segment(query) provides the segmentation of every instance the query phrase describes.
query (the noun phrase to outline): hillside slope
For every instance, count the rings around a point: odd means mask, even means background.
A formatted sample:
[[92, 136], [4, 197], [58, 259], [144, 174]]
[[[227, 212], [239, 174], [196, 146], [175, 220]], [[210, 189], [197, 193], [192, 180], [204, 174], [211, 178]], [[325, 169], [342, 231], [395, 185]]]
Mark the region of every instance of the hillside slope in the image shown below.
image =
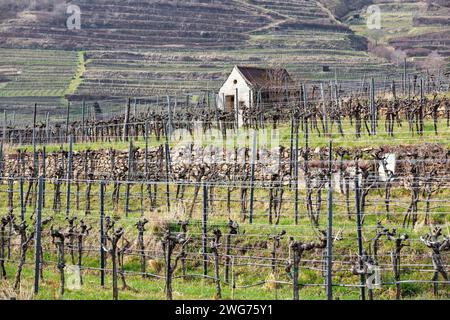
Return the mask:
[[69, 2], [81, 8], [81, 30], [68, 31], [66, 27], [67, 16], [64, 10], [67, 4], [60, 0], [57, 6], [53, 4], [39, 10], [25, 10], [17, 12], [14, 18], [3, 23], [0, 37], [2, 46], [34, 46], [64, 49], [112, 49], [123, 48], [129, 50], [155, 47], [160, 46], [186, 46], [199, 45], [207, 47], [218, 46], [236, 45], [248, 39], [245, 33], [270, 23], [273, 19], [264, 13], [249, 10], [242, 4], [231, 0], [230, 5], [226, 5], [219, 1], [205, 0], [197, 2], [175, 1], [136, 1], [131, 4], [118, 0], [109, 1], [103, 0], [92, 1], [86, 0], [78, 0]]
[[[67, 82], [71, 86], [64, 92], [70, 92], [69, 99], [82, 100], [104, 99], [113, 97], [146, 96], [179, 92], [193, 92], [207, 88], [216, 89], [234, 64], [245, 64], [266, 66], [283, 65], [297, 78], [312, 80], [339, 78], [360, 79], [366, 74], [383, 74], [393, 69], [385, 60], [368, 55], [366, 39], [355, 34], [328, 9], [325, 2], [314, 0], [208, 0], [186, 1], [150, 0], [133, 1], [133, 5], [120, 0], [76, 0], [72, 1], [56, 0], [40, 1], [38, 5], [32, 1], [16, 1], [4, 0], [0, 4], [3, 14], [0, 19], [0, 48], [36, 50], [36, 60], [40, 60], [39, 49], [60, 50], [62, 55], [68, 51], [81, 50], [85, 53], [84, 65], [74, 70], [83, 70], [83, 74], [74, 73]], [[68, 3], [78, 5], [81, 10], [81, 30], [67, 30], [66, 25]], [[37, 97], [46, 96], [45, 92], [29, 90], [22, 95], [32, 100], [31, 91]], [[0, 95], [8, 99], [8, 105], [12, 104], [10, 91], [0, 88]], [[5, 89], [11, 86], [19, 89], [21, 78], [10, 80]], [[14, 65], [13, 59], [0, 62], [2, 68], [8, 69]], [[330, 66], [330, 72], [323, 72], [323, 66]], [[20, 92], [14, 91], [14, 97], [22, 96]], [[5, 105], [0, 98], [0, 106]]]
[[0, 46], [13, 47], [36, 47], [58, 49], [121, 49], [132, 50], [159, 47], [183, 47], [190, 48], [194, 46], [224, 48], [241, 45], [250, 38], [248, 33], [279, 29], [298, 28], [313, 28], [321, 30], [349, 31], [348, 28], [336, 22], [316, 1], [298, 0], [281, 0], [277, 1], [257, 0], [229, 0], [225, 1], [201, 0], [195, 2], [183, 1], [146, 0], [136, 1], [131, 5], [120, 0], [80, 0], [70, 1], [70, 4], [77, 5], [81, 8], [81, 30], [67, 30], [66, 21], [69, 15], [64, 12], [69, 3], [62, 0], [45, 1], [39, 6], [12, 5], [0, 4], [4, 13], [8, 12], [9, 19], [3, 19], [0, 30]]
[[[377, 48], [373, 52], [394, 61], [399, 58], [407, 57], [409, 62], [422, 69], [426, 70], [437, 68], [450, 70], [450, 2], [443, 0], [422, 1], [416, 0], [375, 0], [366, 2], [365, 6], [354, 11], [348, 12], [342, 20], [350, 25], [351, 29], [358, 34], [370, 38], [378, 47], [387, 46], [384, 50]], [[381, 30], [368, 30], [366, 23], [368, 4], [374, 4], [379, 6], [381, 14]]]

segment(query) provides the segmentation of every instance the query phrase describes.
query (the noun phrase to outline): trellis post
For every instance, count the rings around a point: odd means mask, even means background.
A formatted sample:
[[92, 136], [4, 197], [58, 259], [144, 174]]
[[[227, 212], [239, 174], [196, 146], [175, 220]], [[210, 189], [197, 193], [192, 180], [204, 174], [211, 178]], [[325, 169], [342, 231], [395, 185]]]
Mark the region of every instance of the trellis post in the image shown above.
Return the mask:
[[81, 141], [84, 142], [85, 142], [85, 100], [83, 100], [82, 103], [82, 134]]
[[25, 217], [25, 211], [24, 194], [24, 180], [22, 176], [19, 181], [20, 202], [21, 211], [20, 212], [21, 217], [21, 221], [24, 221]]
[[166, 204], [168, 212], [170, 212], [170, 187], [169, 183], [170, 179], [170, 154], [169, 139], [167, 134], [167, 130], [166, 129], [165, 146], [164, 144], [165, 160], [166, 182]]
[[375, 88], [374, 90], [375, 85], [374, 78], [371, 78], [370, 89], [370, 103], [371, 123], [371, 134], [372, 136], [376, 135], [376, 117], [375, 97]]
[[235, 95], [235, 122], [236, 130], [239, 126], [239, 92], [238, 88], [236, 88]]
[[105, 254], [104, 247], [105, 243], [104, 234], [104, 197], [105, 185], [104, 181], [101, 181], [100, 184], [100, 232], [99, 230], [100, 235], [99, 239], [100, 249], [100, 285], [104, 287], [105, 273]]
[[326, 276], [326, 292], [327, 300], [332, 300], [332, 250], [333, 238], [332, 234], [333, 216], [332, 204], [333, 200], [332, 195], [333, 190], [332, 185], [332, 140], [329, 143], [329, 156], [328, 179], [327, 207], [328, 211], [327, 240], [327, 247], [326, 251], [327, 253], [327, 260], [326, 267], [327, 265]]
[[33, 288], [34, 294], [37, 294], [39, 290], [39, 278], [40, 274], [41, 254], [41, 230], [42, 210], [42, 206], [43, 184], [43, 177], [41, 176], [38, 180], [38, 201], [36, 213], [35, 236], [35, 242], [34, 263], [35, 261], [34, 270], [34, 286]]
[[202, 243], [203, 265], [203, 272], [204, 276], [207, 276], [207, 226], [208, 204], [208, 197], [207, 186], [204, 182], [203, 185], [203, 206], [202, 227]]
[[73, 163], [73, 151], [72, 153], [73, 145], [73, 135], [69, 136], [69, 145], [68, 156], [67, 177], [66, 198], [66, 216], [68, 216], [70, 212], [70, 206], [71, 186], [72, 171]]
[[70, 103], [69, 100], [67, 104], [66, 119], [66, 134], [65, 132], [66, 138], [66, 142], [69, 136], [69, 129], [70, 113]]
[[7, 128], [7, 114], [5, 109], [4, 111], [4, 115], [3, 132], [3, 136], [2, 138], [3, 144], [6, 144], [6, 140]]
[[173, 119], [171, 105], [170, 97], [168, 95], [167, 97], [167, 101], [168, 119], [168, 127], [166, 132], [166, 136], [169, 140], [170, 138], [172, 133], [173, 127]]
[[123, 141], [128, 141], [129, 122], [130, 114], [131, 102], [131, 98], [128, 98], [128, 101], [126, 107], [124, 123], [123, 132]]
[[252, 153], [251, 163], [251, 167], [250, 186], [250, 197], [249, 218], [249, 223], [252, 224], [253, 220], [253, 215], [254, 195], [254, 189], [255, 171], [255, 167], [257, 159], [257, 154], [256, 156], [257, 150], [257, 145], [256, 147], [257, 141], [256, 136], [256, 132], [254, 129], [253, 132]]
[[[354, 183], [355, 185], [355, 200], [356, 218], [357, 234], [358, 254], [359, 268], [362, 269], [363, 267], [363, 263], [362, 259], [363, 255], [362, 232], [361, 220], [360, 207], [360, 188], [359, 183], [358, 170], [356, 170]], [[362, 273], [360, 273], [360, 299], [365, 301], [365, 275]]]
[[46, 175], [46, 147], [45, 144], [42, 148], [42, 170], [43, 184], [42, 207], [45, 208], [45, 197], [46, 181], [45, 183]]
[[131, 182], [133, 167], [133, 145], [131, 139], [129, 143], [128, 158], [128, 169], [126, 185], [125, 204], [125, 214], [127, 218], [128, 216], [129, 210], [129, 206], [130, 186]]
[[50, 129], [49, 125], [50, 127], [49, 116], [49, 112], [47, 112], [46, 115], [46, 143], [50, 143]]
[[[295, 119], [294, 121], [295, 127], [295, 154], [293, 158], [294, 158], [294, 199], [294, 222], [296, 226], [298, 223], [298, 200], [299, 192], [298, 194], [299, 175], [298, 171], [299, 153], [299, 119]], [[306, 131], [307, 129], [307, 123], [306, 125]]]

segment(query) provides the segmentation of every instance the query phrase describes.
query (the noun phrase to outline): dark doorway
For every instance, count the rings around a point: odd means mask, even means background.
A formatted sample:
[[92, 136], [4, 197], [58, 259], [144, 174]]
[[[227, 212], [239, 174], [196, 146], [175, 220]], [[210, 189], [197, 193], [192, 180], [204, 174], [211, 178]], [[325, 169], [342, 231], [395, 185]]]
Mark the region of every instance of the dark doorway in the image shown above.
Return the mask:
[[225, 111], [230, 112], [232, 112], [234, 110], [235, 106], [234, 107], [235, 101], [235, 96], [233, 95], [228, 95], [226, 96], [225, 97]]

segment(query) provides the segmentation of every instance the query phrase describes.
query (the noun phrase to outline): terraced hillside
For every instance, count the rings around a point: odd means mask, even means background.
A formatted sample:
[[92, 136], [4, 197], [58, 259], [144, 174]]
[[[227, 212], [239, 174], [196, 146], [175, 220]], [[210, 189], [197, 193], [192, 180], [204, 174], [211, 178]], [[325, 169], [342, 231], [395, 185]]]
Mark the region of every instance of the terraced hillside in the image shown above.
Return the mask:
[[17, 13], [15, 17], [3, 23], [2, 28], [0, 46], [34, 46], [64, 49], [115, 49], [120, 48], [128, 50], [146, 49], [157, 47], [191, 47], [195, 45], [206, 47], [223, 47], [239, 45], [248, 39], [246, 32], [263, 27], [275, 20], [270, 14], [258, 11], [238, 1], [211, 1], [205, 0], [196, 2], [180, 1], [136, 1], [131, 4], [118, 0], [112, 1], [97, 1], [79, 0], [69, 2], [80, 7], [82, 16], [81, 25], [81, 30], [67, 31], [66, 24], [65, 1], [55, 1], [44, 10], [25, 10]]
[[[366, 26], [366, 7], [350, 13], [343, 18], [351, 27], [357, 33], [370, 38], [380, 44], [390, 46], [402, 55], [405, 54], [418, 68], [429, 69], [434, 64], [438, 64], [450, 68], [450, 2], [438, 0], [434, 1], [421, 1], [407, 0], [403, 1], [383, 0], [376, 0], [374, 1], [367, 1], [366, 4], [376, 4], [380, 7], [381, 13], [381, 30], [369, 30]], [[439, 58], [435, 58], [438, 54]]]
[[[330, 79], [334, 77], [360, 79], [365, 75], [385, 74], [393, 71], [391, 66], [384, 58], [377, 58], [367, 54], [367, 42], [365, 38], [355, 35], [347, 26], [336, 19], [324, 3], [314, 0], [230, 0], [224, 1], [204, 0], [192, 2], [186, 1], [146, 0], [134, 1], [132, 6], [120, 0], [104, 1], [75, 0], [69, 3], [79, 5], [81, 12], [81, 30], [67, 30], [66, 25], [68, 2], [62, 0], [44, 1], [30, 5], [27, 1], [5, 1], [0, 4], [2, 11], [0, 19], [0, 47], [6, 48], [49, 49], [59, 49], [64, 60], [74, 56], [73, 50], [83, 50], [85, 59], [69, 75], [64, 87], [58, 94], [61, 98], [68, 95], [72, 99], [101, 99], [113, 97], [144, 96], [184, 91], [195, 91], [207, 88], [216, 89], [234, 64], [266, 65], [284, 65], [294, 77], [304, 79]], [[15, 97], [29, 97], [31, 92], [23, 86], [23, 93], [17, 91]], [[42, 75], [43, 82], [60, 81], [51, 76]], [[15, 61], [7, 59], [4, 63], [8, 69], [13, 67]], [[48, 59], [38, 50], [34, 59]], [[330, 66], [330, 72], [323, 72], [323, 65]], [[36, 92], [36, 98], [47, 94], [42, 92]], [[1, 96], [9, 95], [0, 88]], [[5, 106], [5, 101], [0, 98], [0, 106]]]
[[250, 0], [248, 1], [256, 7], [271, 12], [276, 12], [277, 15], [285, 19], [285, 21], [279, 25], [282, 27], [288, 28], [311, 27], [325, 29], [348, 31], [348, 28], [344, 25], [340, 24], [329, 11], [325, 8], [317, 1], [306, 1], [284, 0], [279, 1], [263, 0]]
[[95, 1], [81, 0], [71, 1], [70, 4], [78, 5], [81, 10], [81, 30], [67, 31], [66, 20], [68, 16], [65, 12], [68, 2], [60, 0], [53, 0], [37, 6], [27, 6], [7, 5], [8, 1], [1, 5], [4, 12], [9, 12], [9, 19], [4, 19], [0, 31], [0, 45], [17, 47], [30, 46], [65, 49], [119, 49], [133, 50], [160, 47], [183, 47], [192, 48], [193, 46], [226, 48], [241, 45], [249, 39], [249, 33], [269, 30], [309, 28], [349, 31], [347, 27], [339, 23], [318, 1], [294, 0], [269, 1], [265, 0], [236, 0], [218, 1], [214, 0], [188, 1], [171, 1], [151, 0], [135, 1], [132, 6], [119, 0], [107, 1], [103, 0]]
[[18, 111], [17, 116], [31, 115], [33, 103], [39, 103], [41, 112], [54, 111], [55, 107], [65, 104], [62, 100], [65, 94], [69, 94], [71, 89], [76, 81], [77, 70], [79, 61], [76, 52], [68, 52], [53, 50], [38, 50], [24, 49], [20, 50], [8, 49], [0, 49], [0, 103], [3, 109], [7, 111]]
[[[323, 72], [322, 68], [324, 64], [330, 66], [340, 79], [350, 78], [361, 75], [366, 72], [380, 73], [388, 70], [389, 65], [380, 59], [368, 56], [364, 51], [352, 51], [350, 47], [337, 51], [327, 48], [319, 47], [330, 45], [334, 41], [329, 41], [331, 33], [317, 32], [315, 36], [316, 49], [293, 45], [283, 45], [283, 55], [276, 47], [283, 40], [283, 36], [255, 36], [254, 42], [261, 42], [266, 44], [263, 49], [253, 48], [220, 52], [191, 51], [187, 52], [167, 52], [161, 51], [149, 53], [101, 52], [90, 52], [86, 54], [87, 59], [86, 70], [83, 81], [72, 99], [78, 99], [90, 97], [123, 96], [146, 96], [160, 94], [182, 92], [195, 92], [201, 89], [217, 89], [235, 64], [268, 66], [277, 63], [287, 66], [288, 70], [297, 78], [314, 80], [334, 78], [334, 72]], [[335, 34], [335, 43], [345, 43], [343, 34]]]

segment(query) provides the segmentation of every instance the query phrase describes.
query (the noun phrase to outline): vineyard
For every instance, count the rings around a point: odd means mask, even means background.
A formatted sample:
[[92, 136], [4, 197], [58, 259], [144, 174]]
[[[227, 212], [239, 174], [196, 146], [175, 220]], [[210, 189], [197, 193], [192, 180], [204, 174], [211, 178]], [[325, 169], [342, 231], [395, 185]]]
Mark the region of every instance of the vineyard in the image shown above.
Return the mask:
[[103, 0], [0, 0], [0, 257], [0, 300], [234, 300], [394, 300], [450, 300], [450, 41], [449, 4], [443, 0], [141, 0], [137, 1]]
[[217, 107], [217, 95], [207, 90], [200, 94], [177, 97], [128, 99], [117, 113], [103, 112], [105, 105], [83, 103], [75, 119], [69, 103], [65, 119], [54, 120], [51, 113], [35, 106], [32, 124], [5, 122], [0, 133], [1, 185], [0, 266], [1, 280], [0, 297], [11, 299], [302, 299], [448, 299], [449, 239], [450, 105], [447, 77], [428, 79], [424, 76], [382, 85], [373, 79], [362, 81], [350, 91], [339, 82], [315, 84], [306, 83], [271, 89], [283, 92], [283, 100], [262, 103], [263, 92], [256, 93], [255, 103], [243, 109], [224, 111]]
[[[58, 0], [28, 6], [5, 0], [0, 3], [0, 74], [0, 109], [12, 110], [17, 104], [30, 115], [34, 104], [47, 105], [52, 114], [64, 113], [65, 101], [80, 102], [84, 100], [106, 100], [114, 98], [143, 97], [197, 92], [205, 89], [218, 90], [222, 80], [235, 64], [264, 66], [282, 64], [294, 75], [302, 79], [321, 80], [333, 78], [361, 79], [366, 73], [382, 77], [394, 74], [397, 67], [384, 59], [368, 54], [366, 39], [355, 34], [345, 25], [339, 22], [317, 1], [252, 1], [248, 0], [208, 1], [183, 1], [149, 0], [141, 1], [133, 6], [125, 5], [120, 1], [69, 1], [82, 9], [82, 29], [75, 31], [68, 31], [65, 24], [67, 17], [65, 10], [68, 1]], [[46, 64], [51, 60], [53, 64], [66, 65], [70, 62], [70, 72], [46, 73], [39, 73], [42, 84], [29, 79], [35, 76], [36, 68], [51, 70]], [[45, 83], [53, 83], [57, 87], [65, 90], [54, 91], [40, 90]], [[6, 82], [2, 81], [3, 70], [21, 71], [23, 76], [14, 77], [5, 72]], [[22, 56], [34, 61], [34, 66], [24, 65], [19, 61]], [[55, 54], [50, 59], [48, 51]], [[330, 70], [323, 72], [324, 65]], [[34, 1], [23, 0], [22, 4]], [[412, 69], [409, 61], [408, 70]]]

